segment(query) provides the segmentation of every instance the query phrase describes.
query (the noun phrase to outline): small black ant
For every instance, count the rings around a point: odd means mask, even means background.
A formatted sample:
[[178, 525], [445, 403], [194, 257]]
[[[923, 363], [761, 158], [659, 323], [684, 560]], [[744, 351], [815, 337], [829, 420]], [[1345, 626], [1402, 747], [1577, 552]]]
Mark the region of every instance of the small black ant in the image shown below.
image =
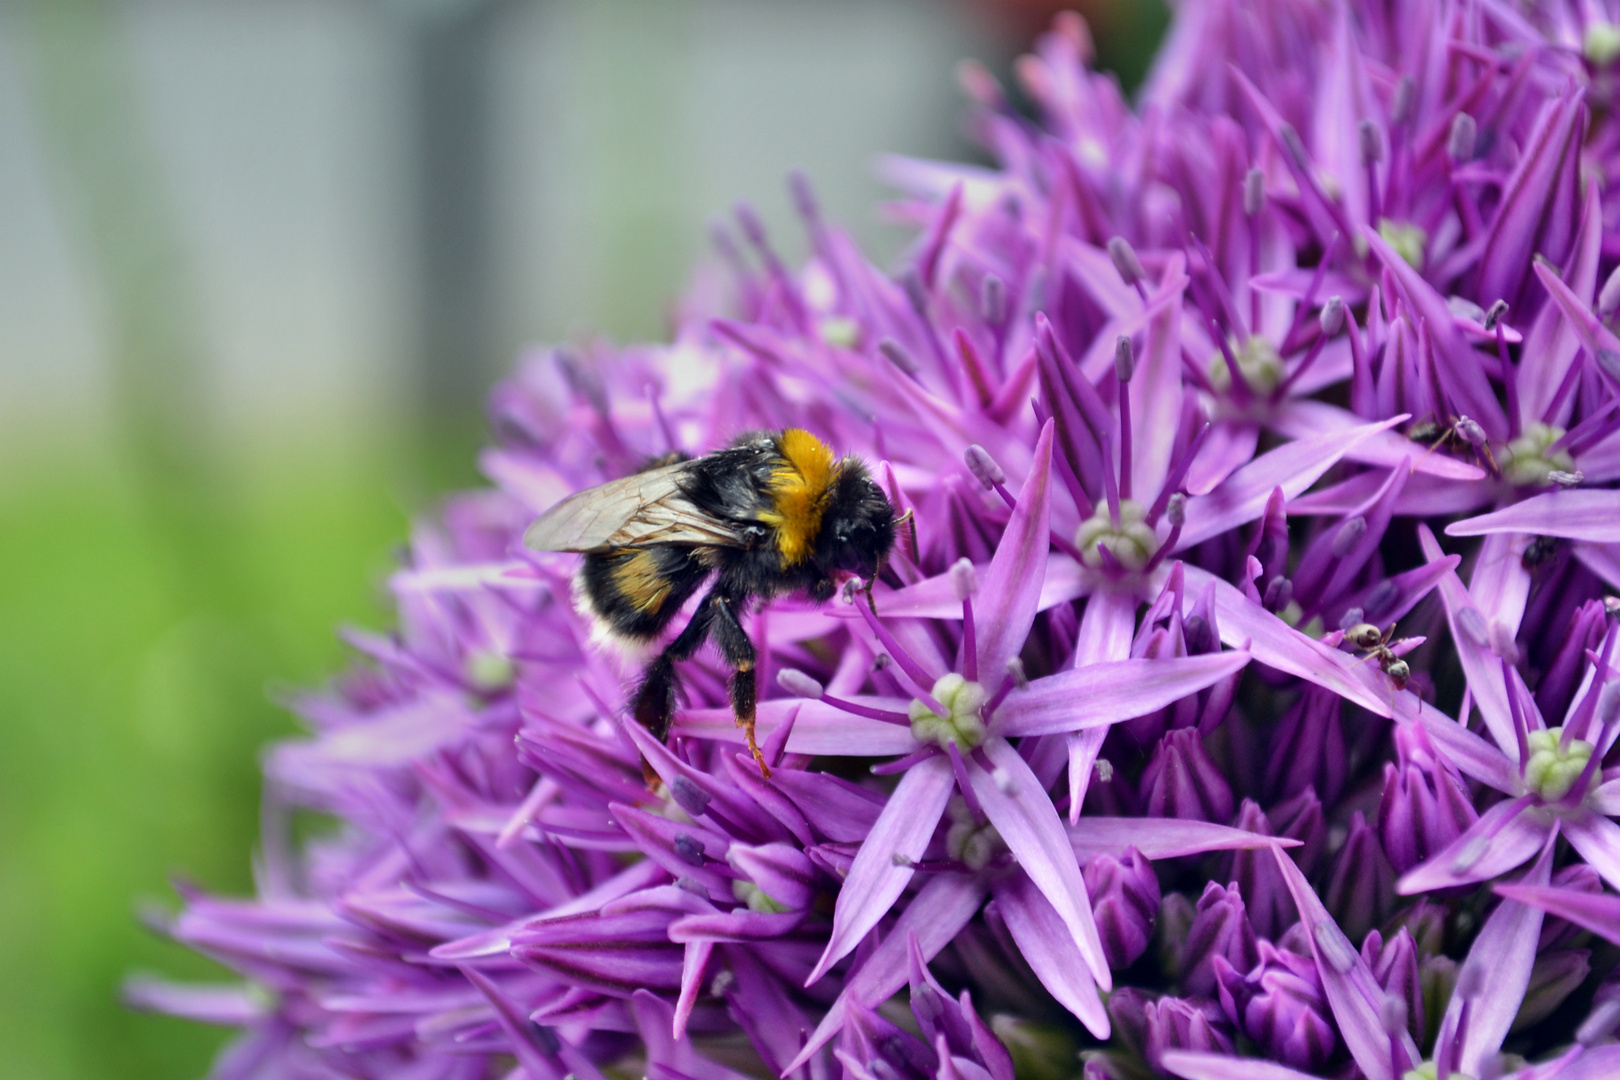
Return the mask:
[[1558, 555], [1561, 547], [1560, 538], [1548, 536], [1536, 536], [1525, 548], [1521, 556], [1521, 564], [1524, 569], [1532, 572], [1555, 559]]
[[1398, 643], [1393, 640], [1393, 625], [1387, 634], [1372, 623], [1361, 622], [1350, 627], [1344, 634], [1344, 638], [1362, 651], [1366, 660], [1377, 660], [1381, 669], [1390, 679], [1397, 691], [1405, 689], [1411, 675], [1410, 666], [1390, 647]]

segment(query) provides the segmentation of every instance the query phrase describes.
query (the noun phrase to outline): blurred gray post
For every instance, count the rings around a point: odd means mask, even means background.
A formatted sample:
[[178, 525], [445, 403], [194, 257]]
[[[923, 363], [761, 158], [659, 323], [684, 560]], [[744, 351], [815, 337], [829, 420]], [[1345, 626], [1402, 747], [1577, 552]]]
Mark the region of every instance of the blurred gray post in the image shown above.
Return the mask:
[[419, 350], [414, 382], [418, 416], [426, 434], [460, 426], [467, 418], [480, 415], [485, 394], [505, 358], [493, 357], [491, 166], [491, 90], [487, 68], [491, 34], [510, 0], [394, 0], [392, 5], [412, 21], [412, 119], [419, 214], [417, 319]]

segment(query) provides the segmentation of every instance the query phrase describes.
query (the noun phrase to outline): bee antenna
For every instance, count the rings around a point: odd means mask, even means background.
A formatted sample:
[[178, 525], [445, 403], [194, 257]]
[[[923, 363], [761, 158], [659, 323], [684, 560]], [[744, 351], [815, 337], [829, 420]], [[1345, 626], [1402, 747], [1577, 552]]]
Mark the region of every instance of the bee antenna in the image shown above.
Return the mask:
[[870, 608], [873, 615], [877, 614], [875, 603], [874, 588], [876, 579], [882, 568], [881, 562], [878, 567], [866, 582], [863, 590]]

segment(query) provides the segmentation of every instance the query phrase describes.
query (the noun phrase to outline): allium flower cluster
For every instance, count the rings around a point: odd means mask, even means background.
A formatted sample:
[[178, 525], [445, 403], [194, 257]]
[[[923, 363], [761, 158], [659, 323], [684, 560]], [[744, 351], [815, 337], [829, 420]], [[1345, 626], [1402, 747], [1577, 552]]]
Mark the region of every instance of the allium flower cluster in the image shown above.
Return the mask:
[[[605, 1077], [996, 1078], [1599, 1077], [1620, 1075], [1620, 655], [1620, 323], [1619, 4], [1415, 0], [1185, 0], [1137, 107], [1092, 69], [1084, 24], [1066, 16], [1015, 69], [1024, 113], [982, 68], [962, 70], [991, 168], [894, 159], [886, 167], [919, 238], [896, 271], [874, 268], [793, 179], [811, 258], [790, 270], [746, 206], [714, 235], [723, 265], [680, 309], [670, 345], [554, 349], [530, 356], [492, 402], [497, 444], [481, 460], [494, 488], [458, 497], [418, 532], [394, 580], [398, 630], [349, 638], [363, 659], [332, 687], [296, 702], [314, 732], [269, 754], [257, 897], [244, 902], [190, 892], [166, 931], [243, 975], [241, 988], [132, 984], [139, 1004], [243, 1028], [218, 1077]], [[556, 501], [674, 451], [704, 454], [746, 431], [789, 426], [863, 458], [906, 526], [870, 597], [851, 587], [824, 607], [787, 595], [743, 616], [759, 654], [761, 777], [732, 718], [721, 657], [704, 652], [679, 665], [683, 696], [666, 746], [624, 709], [646, 656], [607, 646], [572, 596], [578, 556], [525, 551], [523, 528]]]

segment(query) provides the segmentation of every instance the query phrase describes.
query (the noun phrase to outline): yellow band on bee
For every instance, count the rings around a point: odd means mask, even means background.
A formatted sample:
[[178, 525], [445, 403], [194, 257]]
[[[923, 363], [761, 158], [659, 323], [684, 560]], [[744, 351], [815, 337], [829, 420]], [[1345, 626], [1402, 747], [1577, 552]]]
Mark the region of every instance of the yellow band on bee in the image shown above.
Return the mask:
[[777, 546], [784, 566], [795, 565], [809, 556], [819, 529], [831, 488], [838, 475], [838, 467], [831, 449], [812, 434], [801, 429], [786, 429], [777, 445], [784, 462], [773, 469], [765, 488], [772, 508], [761, 514], [761, 519], [775, 529]]
[[656, 553], [650, 550], [641, 550], [631, 554], [618, 556], [611, 570], [613, 582], [620, 592], [638, 611], [656, 615], [669, 595], [671, 584], [668, 577], [660, 571]]

